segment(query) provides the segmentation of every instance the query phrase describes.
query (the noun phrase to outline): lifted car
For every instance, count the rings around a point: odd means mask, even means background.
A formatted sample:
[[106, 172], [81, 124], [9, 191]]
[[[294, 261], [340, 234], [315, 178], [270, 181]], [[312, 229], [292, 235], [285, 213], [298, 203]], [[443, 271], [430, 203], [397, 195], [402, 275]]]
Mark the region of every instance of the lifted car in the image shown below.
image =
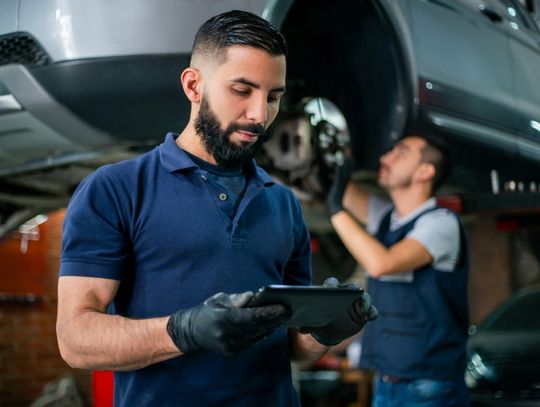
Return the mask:
[[188, 65], [192, 40], [199, 25], [212, 15], [238, 7], [261, 15], [280, 28], [289, 42], [287, 97], [262, 162], [277, 177], [294, 186], [299, 197], [306, 202], [319, 201], [333, 167], [343, 160], [343, 150], [350, 145], [359, 179], [374, 180], [379, 157], [409, 126], [430, 125], [448, 139], [455, 151], [456, 166], [449, 191], [492, 191], [494, 178], [497, 186], [537, 191], [540, 171], [540, 36], [538, 24], [540, 0], [366, 0], [354, 2], [331, 2], [320, 0], [187, 1], [97, 0], [91, 2], [43, 0], [3, 0], [0, 5], [0, 237], [5, 236], [31, 217], [66, 205], [76, 185], [99, 165], [135, 156], [160, 142], [167, 131], [179, 131], [187, 120], [189, 106], [177, 80], [182, 69]]

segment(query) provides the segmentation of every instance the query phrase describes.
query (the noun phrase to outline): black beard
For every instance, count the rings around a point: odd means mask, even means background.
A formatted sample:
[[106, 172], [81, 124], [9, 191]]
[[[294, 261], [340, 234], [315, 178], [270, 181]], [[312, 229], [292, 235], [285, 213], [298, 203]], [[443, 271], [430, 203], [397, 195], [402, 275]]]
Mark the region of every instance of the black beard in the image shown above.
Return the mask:
[[[270, 137], [265, 131], [264, 125], [256, 124], [241, 125], [236, 123], [231, 123], [225, 130], [221, 130], [220, 124], [216, 116], [208, 103], [207, 98], [203, 96], [197, 118], [194, 123], [195, 130], [201, 138], [206, 151], [213, 156], [219, 166], [226, 168], [233, 168], [243, 166], [254, 158], [263, 145]], [[241, 130], [256, 134], [258, 138], [254, 144], [244, 143], [240, 146], [234, 144], [229, 141], [230, 135], [236, 130]]]

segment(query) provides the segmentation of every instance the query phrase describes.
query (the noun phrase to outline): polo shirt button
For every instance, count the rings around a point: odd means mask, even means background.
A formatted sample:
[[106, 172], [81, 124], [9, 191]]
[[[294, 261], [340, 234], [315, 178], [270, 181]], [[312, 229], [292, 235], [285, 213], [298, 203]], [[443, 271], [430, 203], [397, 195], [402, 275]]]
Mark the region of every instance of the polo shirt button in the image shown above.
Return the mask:
[[227, 200], [228, 197], [227, 196], [225, 193], [221, 193], [220, 195], [219, 193], [219, 198], [222, 202], [223, 201]]

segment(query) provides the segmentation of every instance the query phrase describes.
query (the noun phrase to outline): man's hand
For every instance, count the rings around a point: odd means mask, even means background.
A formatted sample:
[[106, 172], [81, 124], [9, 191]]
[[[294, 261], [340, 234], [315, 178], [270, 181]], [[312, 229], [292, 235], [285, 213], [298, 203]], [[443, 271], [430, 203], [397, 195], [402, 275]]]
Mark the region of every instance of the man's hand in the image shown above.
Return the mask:
[[352, 170], [352, 161], [350, 158], [346, 158], [342, 165], [336, 167], [334, 171], [333, 180], [327, 195], [326, 202], [328, 215], [331, 217], [342, 210], [343, 210], [343, 199], [347, 185], [349, 181]]
[[217, 294], [208, 299], [202, 304], [186, 310], [180, 310], [170, 316], [167, 326], [167, 330], [176, 346], [184, 353], [192, 352], [201, 349], [207, 349], [227, 356], [231, 356], [252, 345], [270, 334], [278, 327], [289, 319], [290, 315], [286, 308], [281, 305], [274, 305], [249, 308], [242, 308], [254, 294], [248, 291], [243, 293], [230, 295], [222, 293]]
[[[324, 327], [304, 328], [300, 330], [303, 333], [309, 333], [320, 343], [327, 346], [331, 346], [336, 345], [345, 339], [350, 337], [359, 332], [367, 322], [376, 319], [378, 315], [376, 308], [371, 305], [371, 301], [369, 295], [364, 292], [361, 298], [353, 303], [347, 310]], [[340, 285], [337, 279], [333, 277], [326, 280], [323, 285], [326, 287], [349, 287], [352, 285]]]

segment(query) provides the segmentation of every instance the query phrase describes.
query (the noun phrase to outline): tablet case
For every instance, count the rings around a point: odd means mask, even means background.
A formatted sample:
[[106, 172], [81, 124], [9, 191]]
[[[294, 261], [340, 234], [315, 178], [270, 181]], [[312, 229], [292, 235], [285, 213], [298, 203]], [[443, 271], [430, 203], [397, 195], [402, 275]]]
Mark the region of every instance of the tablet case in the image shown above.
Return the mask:
[[285, 323], [285, 326], [298, 328], [303, 327], [314, 327], [325, 326], [348, 308], [355, 300], [360, 299], [363, 293], [363, 288], [339, 288], [316, 286], [300, 286], [270, 285], [261, 288], [257, 291], [245, 307], [252, 307], [276, 304], [282, 304], [292, 311], [292, 316], [290, 320]]

